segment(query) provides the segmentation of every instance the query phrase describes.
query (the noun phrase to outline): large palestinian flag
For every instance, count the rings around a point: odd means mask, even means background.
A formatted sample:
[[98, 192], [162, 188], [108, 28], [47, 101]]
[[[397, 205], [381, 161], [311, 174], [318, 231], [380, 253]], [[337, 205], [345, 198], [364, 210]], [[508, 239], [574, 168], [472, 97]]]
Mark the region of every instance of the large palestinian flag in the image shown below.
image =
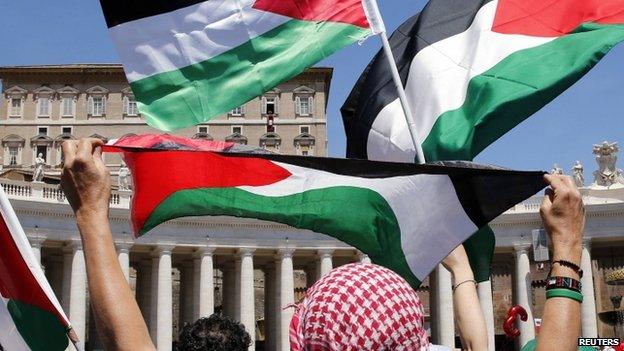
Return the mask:
[[[624, 39], [624, 0], [431, 0], [421, 13], [411, 18], [397, 29], [390, 40], [427, 161], [448, 160], [470, 160], [491, 143], [548, 103], [588, 72], [612, 47]], [[347, 155], [356, 158], [414, 162], [415, 152], [385, 57], [381, 51], [365, 70], [342, 108], [347, 140]]]
[[100, 0], [109, 30], [124, 66], [128, 80], [139, 103], [139, 108], [149, 124], [162, 130], [173, 130], [201, 123], [247, 102], [345, 46], [362, 39], [372, 32], [361, 0], [169, 0], [165, 1], [143, 0], [124, 1], [114, 0]]
[[29, 243], [1, 186], [0, 188], [0, 344], [4, 350], [9, 351], [31, 350], [36, 351], [58, 351], [65, 350], [69, 343], [67, 332], [70, 324], [44, 275], [40, 265], [33, 253]]
[[[245, 217], [277, 222], [331, 236], [355, 247], [370, 256], [373, 262], [392, 269], [417, 286], [447, 254], [481, 227], [517, 203], [536, 193], [544, 187], [543, 172], [524, 172], [496, 169], [469, 163], [450, 163], [435, 165], [423, 165], [314, 157], [203, 151], [195, 151], [181, 139], [181, 146], [152, 141], [156, 148], [140, 147], [142, 137], [128, 137], [105, 147], [105, 151], [122, 151], [132, 174], [135, 189], [131, 214], [135, 234], [140, 235], [168, 220], [181, 217], [203, 215]], [[153, 177], [163, 167], [177, 170], [166, 177]], [[176, 150], [163, 150], [165, 144]]]

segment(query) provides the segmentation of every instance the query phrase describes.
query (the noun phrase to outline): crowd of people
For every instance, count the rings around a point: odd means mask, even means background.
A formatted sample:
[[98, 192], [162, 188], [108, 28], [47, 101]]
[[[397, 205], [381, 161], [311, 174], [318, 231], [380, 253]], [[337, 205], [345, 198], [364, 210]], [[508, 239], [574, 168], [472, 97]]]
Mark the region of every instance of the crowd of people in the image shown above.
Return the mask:
[[[445, 350], [442, 346], [431, 345], [425, 329], [423, 309], [419, 297], [404, 279], [388, 269], [372, 264], [350, 264], [336, 268], [313, 285], [297, 305], [290, 326], [291, 351], [390, 350]], [[99, 139], [66, 140], [62, 146], [64, 163], [61, 185], [75, 213], [83, 244], [91, 303], [98, 333], [106, 350], [155, 350], [136, 301], [119, 265], [108, 220], [110, 189], [110, 174], [102, 160]], [[544, 180], [549, 186], [540, 209], [543, 224], [549, 235], [553, 246], [553, 263], [548, 284], [540, 332], [536, 341], [524, 347], [537, 350], [577, 350], [581, 319], [580, 267], [582, 235], [585, 222], [584, 209], [580, 193], [570, 178], [560, 175], [545, 175]], [[488, 350], [488, 340], [485, 319], [478, 300], [475, 280], [463, 247], [459, 246], [442, 263], [452, 273], [454, 309], [463, 350]], [[252, 341], [242, 325], [226, 317], [213, 315], [184, 326], [180, 335], [179, 350], [247, 350]]]

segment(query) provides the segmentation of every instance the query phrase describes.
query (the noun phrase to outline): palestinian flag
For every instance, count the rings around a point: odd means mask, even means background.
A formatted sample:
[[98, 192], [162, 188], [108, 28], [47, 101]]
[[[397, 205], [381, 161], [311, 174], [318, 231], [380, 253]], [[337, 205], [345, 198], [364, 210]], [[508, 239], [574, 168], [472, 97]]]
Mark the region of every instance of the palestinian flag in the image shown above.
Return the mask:
[[[448, 160], [471, 160], [487, 146], [547, 104], [582, 77], [615, 45], [624, 39], [624, 0], [431, 0], [421, 13], [416, 15], [400, 26], [390, 39], [392, 47], [427, 161]], [[367, 67], [342, 108], [347, 140], [347, 157], [413, 162], [415, 157], [414, 149], [385, 57], [381, 51]]]
[[5, 351], [13, 351], [29, 350], [38, 351], [58, 351], [65, 350], [69, 343], [67, 332], [71, 329], [69, 321], [63, 312], [39, 264], [7, 198], [1, 186], [0, 188], [0, 344]]
[[[392, 269], [417, 286], [447, 254], [481, 227], [511, 207], [544, 188], [543, 172], [525, 172], [497, 169], [465, 162], [423, 165], [284, 155], [201, 151], [176, 146], [171, 150], [136, 147], [142, 137], [135, 139], [123, 138], [104, 148], [105, 151], [122, 151], [133, 176], [135, 191], [132, 201], [131, 220], [136, 235], [142, 235], [165, 221], [186, 216], [223, 216], [244, 217], [277, 222], [331, 236], [357, 248], [368, 255], [376, 263]], [[164, 178], [152, 176], [164, 166], [176, 170]]]
[[151, 126], [168, 131], [191, 126], [207, 121], [246, 102], [298, 74], [308, 67], [338, 50], [371, 34], [370, 26], [363, 3], [370, 0], [172, 0], [163, 1], [143, 0], [122, 1], [115, 0], [100, 0], [109, 30], [117, 49], [133, 91], [139, 103], [139, 109]]

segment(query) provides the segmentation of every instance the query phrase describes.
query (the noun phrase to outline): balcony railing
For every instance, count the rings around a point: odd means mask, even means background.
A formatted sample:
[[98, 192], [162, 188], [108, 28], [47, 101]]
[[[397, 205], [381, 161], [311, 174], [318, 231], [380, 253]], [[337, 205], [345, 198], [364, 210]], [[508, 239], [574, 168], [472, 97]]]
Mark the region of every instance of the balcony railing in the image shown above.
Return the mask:
[[[9, 198], [18, 199], [24, 199], [44, 202], [67, 203], [66, 197], [59, 185], [13, 180], [0, 178], [0, 184]], [[110, 204], [112, 207], [127, 208], [129, 207], [131, 192], [127, 191], [121, 191], [113, 190], [111, 193]]]

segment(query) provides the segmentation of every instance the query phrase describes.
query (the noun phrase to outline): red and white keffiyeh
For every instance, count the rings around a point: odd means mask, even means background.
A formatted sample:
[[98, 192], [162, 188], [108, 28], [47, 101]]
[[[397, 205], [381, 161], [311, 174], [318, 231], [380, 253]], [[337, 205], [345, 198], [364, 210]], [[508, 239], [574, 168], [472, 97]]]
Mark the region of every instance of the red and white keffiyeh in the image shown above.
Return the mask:
[[335, 351], [358, 350], [428, 350], [429, 344], [425, 330], [422, 305], [416, 293], [403, 278], [389, 269], [371, 264], [353, 263], [334, 269], [310, 288], [305, 297], [298, 305], [290, 325], [290, 342], [292, 351]]

